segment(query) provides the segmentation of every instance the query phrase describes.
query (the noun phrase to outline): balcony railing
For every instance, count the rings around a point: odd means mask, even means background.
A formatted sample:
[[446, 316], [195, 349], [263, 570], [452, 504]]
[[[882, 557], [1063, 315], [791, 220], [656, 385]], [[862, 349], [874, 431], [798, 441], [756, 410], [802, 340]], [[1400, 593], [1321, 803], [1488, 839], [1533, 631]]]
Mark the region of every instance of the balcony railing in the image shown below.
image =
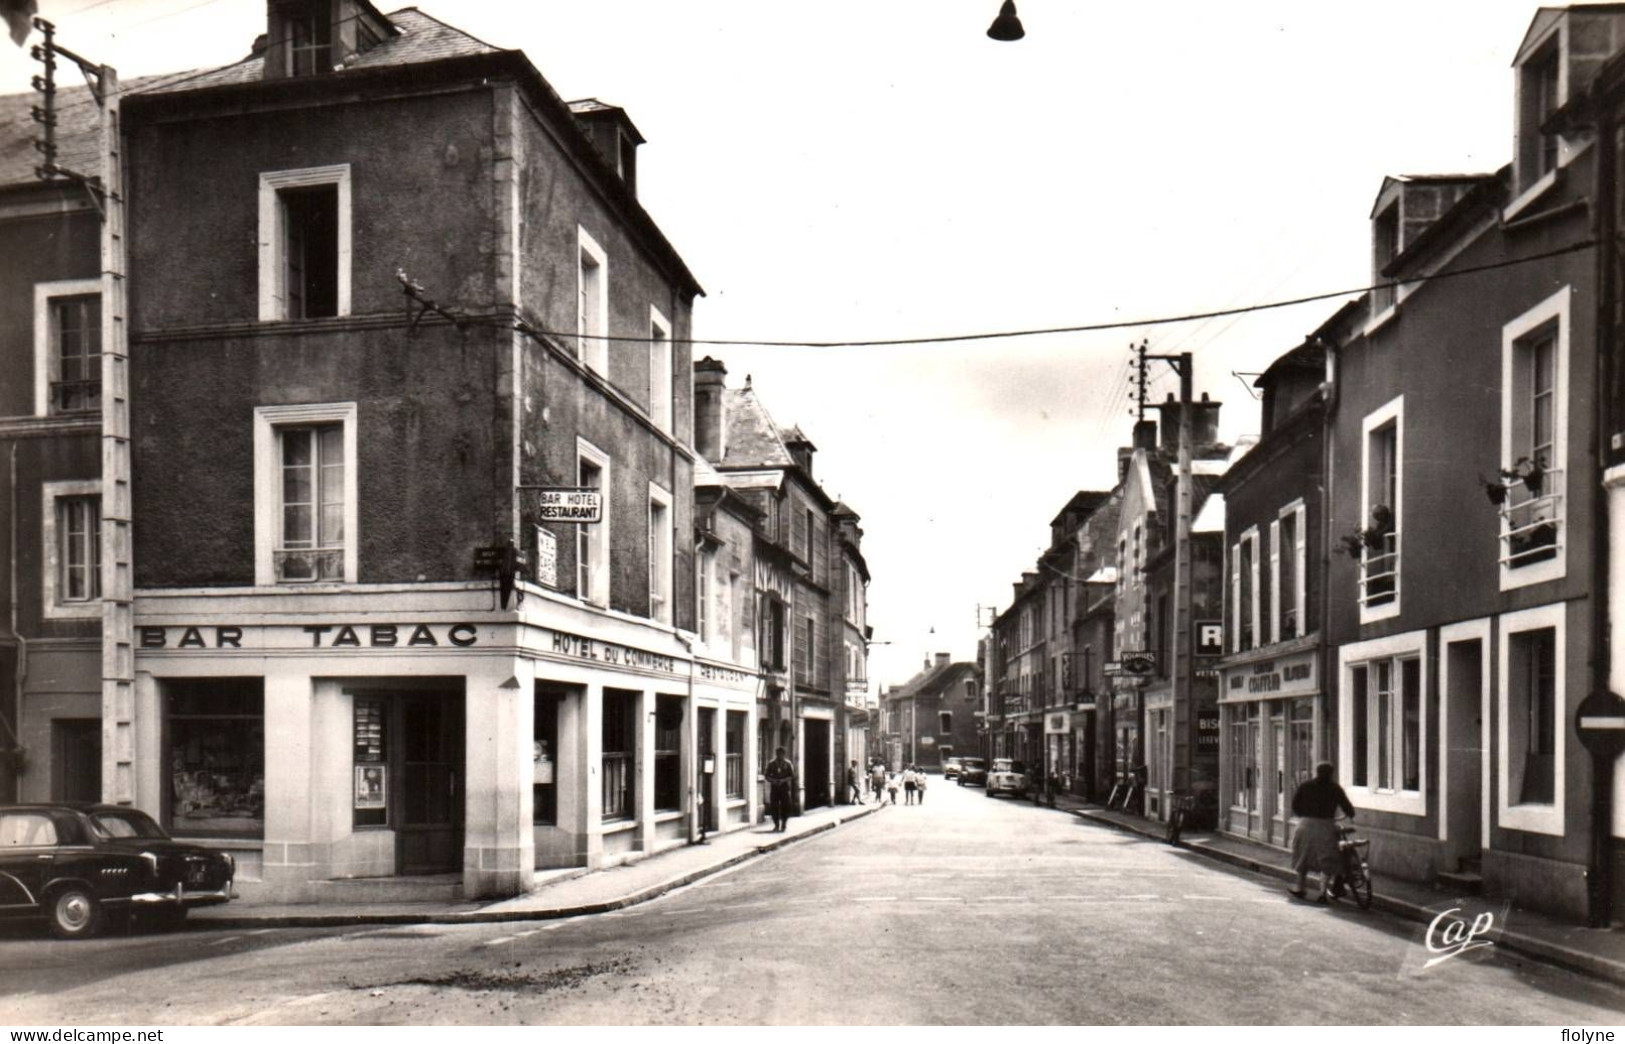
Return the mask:
[[1379, 545], [1375, 551], [1368, 546], [1362, 553], [1361, 591], [1360, 600], [1363, 607], [1370, 608], [1393, 603], [1398, 596], [1399, 584], [1399, 557], [1396, 532], [1389, 532], [1377, 538]]
[[344, 562], [344, 547], [312, 549], [278, 549], [273, 555], [277, 581], [286, 583], [342, 581], [345, 575]]
[[53, 412], [71, 412], [101, 409], [101, 379], [74, 381], [57, 381], [51, 383], [51, 400]]
[[1562, 545], [1563, 519], [1562, 468], [1544, 472], [1540, 495], [1532, 495], [1526, 485], [1518, 484], [1511, 489], [1501, 509], [1502, 525], [1500, 562], [1514, 569], [1555, 558]]

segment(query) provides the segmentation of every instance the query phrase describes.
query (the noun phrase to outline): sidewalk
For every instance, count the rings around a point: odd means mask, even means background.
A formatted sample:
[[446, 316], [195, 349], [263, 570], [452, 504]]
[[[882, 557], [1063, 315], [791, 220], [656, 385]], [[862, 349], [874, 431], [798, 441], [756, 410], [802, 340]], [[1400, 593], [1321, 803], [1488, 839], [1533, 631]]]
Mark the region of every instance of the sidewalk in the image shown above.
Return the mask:
[[576, 870], [538, 872], [538, 889], [525, 896], [493, 902], [385, 902], [362, 904], [303, 904], [233, 903], [193, 911], [188, 922], [206, 928], [321, 927], [372, 924], [465, 924], [558, 919], [610, 911], [643, 902], [710, 875], [879, 810], [873, 805], [823, 807], [791, 819], [786, 833], [774, 834], [770, 824], [758, 824], [721, 835], [712, 835], [705, 845], [684, 845], [595, 873]]
[[[1501, 928], [1495, 945], [1625, 986], [1625, 932], [1571, 925], [1539, 913], [1514, 908], [1510, 924]], [[1219, 862], [1290, 882], [1295, 879], [1288, 851], [1213, 833], [1186, 831], [1177, 847]], [[1426, 925], [1453, 904], [1456, 897], [1444, 889], [1373, 874], [1373, 907]], [[1063, 797], [1055, 806], [1084, 819], [1134, 833], [1158, 841], [1164, 841], [1164, 824]]]

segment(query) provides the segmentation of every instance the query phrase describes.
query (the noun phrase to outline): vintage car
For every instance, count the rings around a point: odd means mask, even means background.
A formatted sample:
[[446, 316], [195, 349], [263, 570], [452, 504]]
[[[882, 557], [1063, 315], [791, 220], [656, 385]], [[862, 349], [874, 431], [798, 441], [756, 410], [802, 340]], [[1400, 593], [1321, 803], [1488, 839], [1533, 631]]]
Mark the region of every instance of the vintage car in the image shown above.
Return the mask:
[[945, 780], [954, 779], [958, 776], [961, 766], [961, 758], [956, 756], [950, 756], [945, 759], [942, 766], [942, 773]]
[[1022, 762], [1011, 759], [995, 758], [991, 769], [986, 778], [986, 796], [991, 797], [1001, 793], [1007, 793], [1019, 798], [1027, 797], [1029, 782]]
[[46, 919], [53, 934], [66, 940], [92, 936], [110, 919], [122, 919], [137, 911], [151, 911], [160, 922], [178, 923], [190, 908], [229, 901], [236, 867], [230, 854], [171, 839], [147, 814], [133, 808], [99, 804], [63, 803], [0, 806], [0, 915]]
[[957, 781], [959, 786], [978, 786], [984, 784], [987, 776], [986, 761], [978, 757], [964, 757], [960, 759]]

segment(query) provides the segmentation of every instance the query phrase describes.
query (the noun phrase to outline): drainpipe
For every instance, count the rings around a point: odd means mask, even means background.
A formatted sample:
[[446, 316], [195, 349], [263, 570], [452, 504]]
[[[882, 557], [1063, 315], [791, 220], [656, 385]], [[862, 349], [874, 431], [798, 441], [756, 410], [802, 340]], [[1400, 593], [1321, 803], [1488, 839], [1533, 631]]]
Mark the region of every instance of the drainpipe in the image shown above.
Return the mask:
[[1320, 519], [1321, 538], [1319, 551], [1320, 611], [1317, 629], [1321, 636], [1319, 655], [1320, 660], [1321, 704], [1325, 717], [1315, 739], [1322, 747], [1316, 760], [1332, 760], [1330, 748], [1332, 708], [1332, 672], [1333, 648], [1329, 640], [1332, 602], [1330, 572], [1333, 525], [1332, 509], [1335, 456], [1333, 434], [1339, 396], [1337, 346], [1328, 342], [1322, 342], [1326, 352], [1326, 377], [1323, 408], [1322, 435], [1322, 473], [1320, 479], [1321, 504]]
[[20, 798], [24, 766], [22, 762], [23, 748], [14, 723], [20, 721], [22, 698], [28, 667], [27, 641], [19, 630], [18, 514], [17, 444], [14, 440], [9, 448], [8, 482], [9, 486], [9, 588], [8, 592], [10, 633], [16, 644], [17, 652], [14, 679], [14, 688], [10, 715], [0, 715], [0, 722], [5, 724], [13, 754], [13, 799]]

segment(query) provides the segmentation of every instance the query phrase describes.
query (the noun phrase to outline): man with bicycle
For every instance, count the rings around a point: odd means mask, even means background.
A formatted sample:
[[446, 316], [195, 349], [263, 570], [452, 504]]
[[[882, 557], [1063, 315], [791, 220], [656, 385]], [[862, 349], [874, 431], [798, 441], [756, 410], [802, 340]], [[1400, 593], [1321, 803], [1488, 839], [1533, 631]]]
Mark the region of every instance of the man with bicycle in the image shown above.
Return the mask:
[[1298, 819], [1292, 843], [1293, 867], [1297, 875], [1296, 883], [1289, 893], [1298, 898], [1305, 898], [1308, 875], [1313, 870], [1321, 874], [1321, 890], [1314, 902], [1328, 904], [1342, 869], [1342, 857], [1339, 845], [1340, 838], [1335, 823], [1337, 812], [1341, 810], [1352, 820], [1356, 813], [1345, 791], [1334, 781], [1334, 765], [1327, 761], [1316, 764], [1314, 777], [1298, 787], [1292, 801], [1292, 813]]

